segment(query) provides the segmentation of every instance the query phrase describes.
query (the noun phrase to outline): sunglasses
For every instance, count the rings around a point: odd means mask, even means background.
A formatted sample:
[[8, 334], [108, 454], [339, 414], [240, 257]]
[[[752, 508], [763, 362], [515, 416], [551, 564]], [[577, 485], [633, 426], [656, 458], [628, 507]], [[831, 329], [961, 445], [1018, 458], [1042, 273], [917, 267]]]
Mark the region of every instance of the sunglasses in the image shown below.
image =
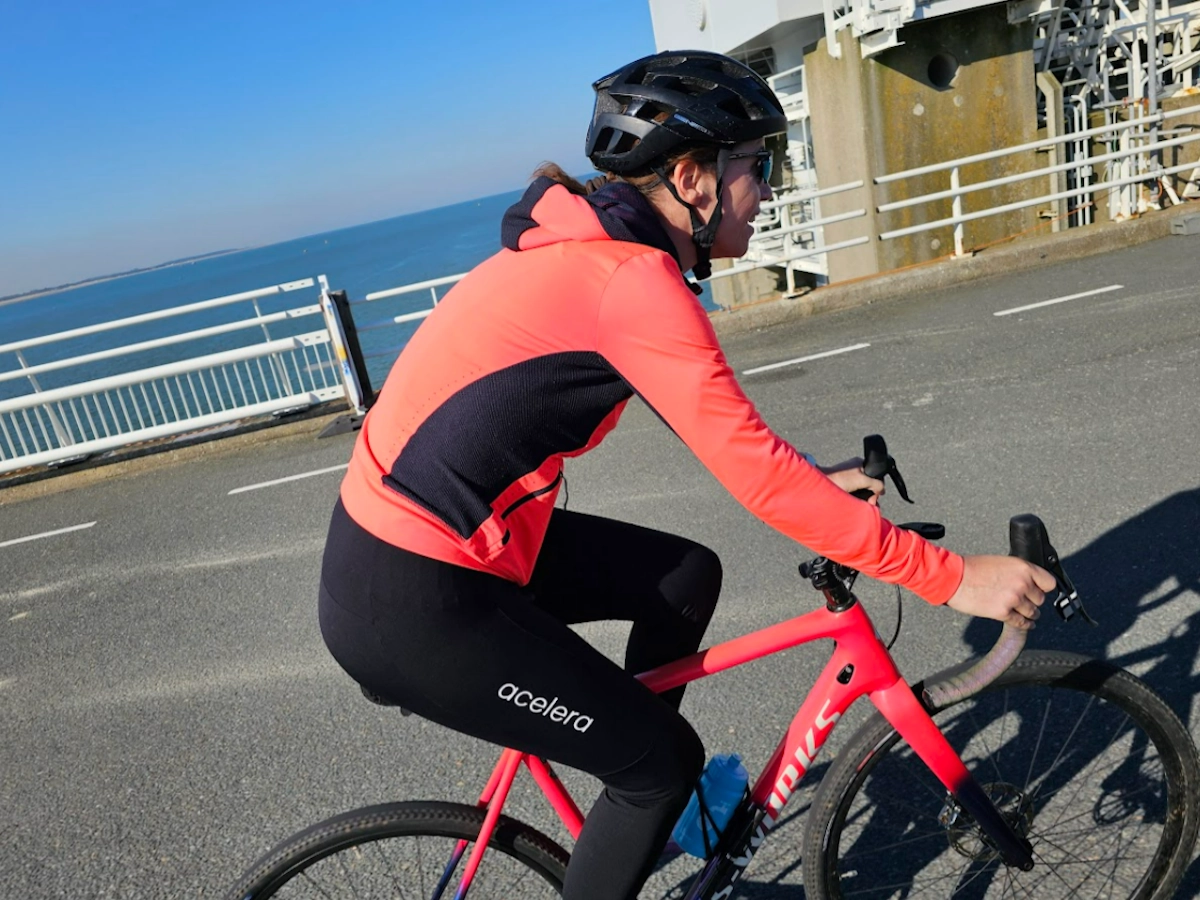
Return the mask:
[[753, 158], [757, 160], [755, 171], [756, 176], [761, 183], [768, 184], [772, 173], [773, 155], [771, 151], [766, 149], [761, 149], [751, 153], [730, 154], [727, 158], [731, 160], [743, 158]]

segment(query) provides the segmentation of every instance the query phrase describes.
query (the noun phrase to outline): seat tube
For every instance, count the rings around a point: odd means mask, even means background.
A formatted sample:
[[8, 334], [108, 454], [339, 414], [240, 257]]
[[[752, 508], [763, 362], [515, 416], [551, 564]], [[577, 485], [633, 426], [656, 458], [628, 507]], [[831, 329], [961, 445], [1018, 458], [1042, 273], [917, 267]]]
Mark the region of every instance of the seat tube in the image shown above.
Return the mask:
[[463, 900], [466, 896], [473, 878], [479, 867], [508, 794], [524, 755], [516, 750], [506, 750], [498, 767], [500, 775], [490, 799], [482, 828], [468, 859], [461, 883], [454, 896], [454, 900]]
[[950, 791], [994, 843], [1005, 863], [1027, 871], [1033, 868], [1032, 847], [1028, 841], [1017, 834], [997, 810], [994, 804], [963, 763], [906, 682], [901, 678], [893, 686], [870, 693], [870, 699], [944, 786]]

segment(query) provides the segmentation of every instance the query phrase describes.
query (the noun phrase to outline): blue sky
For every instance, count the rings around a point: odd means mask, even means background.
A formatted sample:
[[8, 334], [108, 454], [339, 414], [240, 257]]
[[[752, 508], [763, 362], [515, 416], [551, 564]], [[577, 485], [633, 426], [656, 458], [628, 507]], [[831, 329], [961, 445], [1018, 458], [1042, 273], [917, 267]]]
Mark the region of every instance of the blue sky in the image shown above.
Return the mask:
[[539, 161], [552, 158], [574, 173], [590, 170], [582, 150], [591, 104], [590, 82], [623, 63], [655, 50], [648, 0], [614, 0], [600, 5], [569, 0], [393, 0], [389, 2], [225, 2], [0, 0], [0, 29], [5, 37], [0, 69], [0, 296], [221, 249], [265, 244], [519, 188]]

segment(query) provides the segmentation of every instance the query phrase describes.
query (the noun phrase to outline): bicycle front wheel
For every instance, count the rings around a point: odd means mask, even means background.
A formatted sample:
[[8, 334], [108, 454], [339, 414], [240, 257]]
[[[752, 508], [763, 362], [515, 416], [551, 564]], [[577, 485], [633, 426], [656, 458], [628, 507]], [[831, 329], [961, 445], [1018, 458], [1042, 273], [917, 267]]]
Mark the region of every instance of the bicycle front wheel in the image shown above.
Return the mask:
[[[385, 898], [389, 900], [453, 898], [469, 852], [461, 852], [460, 841], [474, 842], [483, 823], [484, 811], [472, 806], [422, 800], [369, 807], [334, 817], [293, 836], [259, 859], [226, 896], [228, 900], [327, 900]], [[470, 900], [559, 897], [569, 855], [558, 844], [530, 827], [502, 815], [489, 843], [489, 849], [470, 887]]]
[[1170, 708], [1142, 681], [1113, 665], [1073, 654], [1027, 651], [998, 681], [977, 696], [934, 713], [934, 720], [1006, 819], [1032, 843], [1035, 866], [1029, 873], [1005, 866], [979, 829], [884, 718], [876, 715], [856, 733], [824, 778], [810, 814], [804, 845], [804, 885], [809, 898], [978, 898], [1032, 896], [1043, 898], [1131, 898], [1161, 900], [1171, 897], [1191, 856], [1200, 820], [1195, 794], [1200, 783], [1200, 768], [1194, 743]]

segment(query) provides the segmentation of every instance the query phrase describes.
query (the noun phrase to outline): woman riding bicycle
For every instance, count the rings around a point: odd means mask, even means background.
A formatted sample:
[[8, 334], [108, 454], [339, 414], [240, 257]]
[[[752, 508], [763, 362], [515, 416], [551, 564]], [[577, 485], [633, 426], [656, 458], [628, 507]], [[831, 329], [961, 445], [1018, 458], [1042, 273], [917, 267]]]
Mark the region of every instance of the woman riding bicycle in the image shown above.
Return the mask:
[[[605, 784], [579, 836], [563, 886], [565, 898], [633, 898], [654, 865], [703, 765], [702, 742], [678, 712], [683, 688], [656, 696], [632, 676], [697, 650], [718, 598], [722, 567], [713, 551], [683, 538], [555, 507], [565, 458], [589, 451], [609, 432], [634, 393], [649, 405], [750, 512], [810, 549], [958, 610], [1030, 628], [1053, 577], [1010, 557], [959, 557], [885, 521], [874, 504], [847, 495], [857, 489], [884, 490], [854, 462], [822, 469], [771, 431], [740, 389], [684, 271], [708, 277], [711, 259], [744, 255], [761, 202], [771, 197], [766, 137], [786, 131], [786, 117], [770, 87], [747, 66], [718, 54], [688, 51], [643, 58], [598, 81], [586, 153], [606, 177], [584, 187], [547, 164], [502, 222], [502, 250], [467, 275], [436, 308], [406, 347], [364, 422], [331, 524], [321, 577], [320, 618], [324, 639], [337, 662], [368, 691], [450, 728], [590, 772]], [[576, 635], [569, 624], [610, 619], [633, 622], [622, 670]]]

